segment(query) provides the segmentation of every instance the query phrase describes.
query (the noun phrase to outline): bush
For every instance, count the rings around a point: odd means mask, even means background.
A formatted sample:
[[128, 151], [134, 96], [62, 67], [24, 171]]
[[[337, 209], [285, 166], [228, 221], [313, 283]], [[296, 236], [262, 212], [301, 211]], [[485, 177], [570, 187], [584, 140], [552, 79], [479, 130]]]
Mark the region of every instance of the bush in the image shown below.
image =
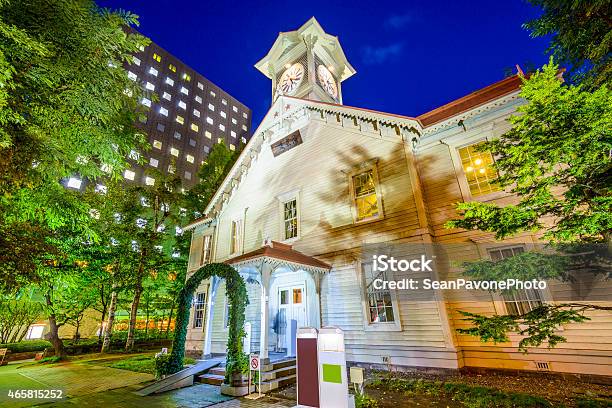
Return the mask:
[[10, 353], [35, 352], [43, 351], [46, 348], [52, 348], [51, 343], [45, 340], [25, 340], [16, 343], [0, 344], [0, 348], [6, 348], [12, 352]]
[[355, 402], [356, 408], [378, 408], [378, 401], [370, 397], [365, 394], [357, 393], [359, 394], [355, 394]]
[[169, 361], [170, 361], [170, 354], [160, 353], [155, 355], [155, 375], [158, 379], [162, 377], [171, 373]]

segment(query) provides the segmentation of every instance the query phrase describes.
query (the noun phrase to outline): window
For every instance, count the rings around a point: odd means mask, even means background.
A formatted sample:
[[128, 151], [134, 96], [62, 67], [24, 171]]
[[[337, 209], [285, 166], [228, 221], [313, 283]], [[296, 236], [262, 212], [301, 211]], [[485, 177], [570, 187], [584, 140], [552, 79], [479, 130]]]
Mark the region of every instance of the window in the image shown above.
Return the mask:
[[211, 117], [207, 117], [206, 120], [207, 123], [212, 125], [214, 122], [212, 118]]
[[180, 132], [176, 131], [175, 131], [173, 136], [174, 136], [175, 139], [180, 140], [181, 140], [182, 135], [181, 134]]
[[154, 91], [155, 89], [155, 85], [149, 82], [146, 82], [145, 88], [148, 90]]
[[283, 214], [284, 236], [284, 240], [295, 238], [298, 236], [298, 228], [297, 205], [297, 199], [295, 198], [291, 200], [283, 203]]
[[352, 188], [355, 212], [355, 216], [356, 222], [379, 217], [380, 213], [378, 196], [376, 191], [377, 185], [373, 168], [353, 176], [352, 177]]
[[243, 118], [247, 119], [245, 118], [247, 118], [247, 114], [243, 112], [242, 114]]
[[229, 147], [229, 148], [231, 151], [235, 151], [235, 146], [234, 144], [230, 144]]
[[168, 77], [166, 77], [165, 82], [167, 84], [171, 86], [175, 85], [174, 84], [174, 80]]
[[369, 323], [378, 323], [395, 322], [395, 317], [391, 293], [389, 289], [375, 289], [374, 282], [377, 278], [387, 281], [393, 279], [390, 275], [389, 271], [373, 271], [372, 263], [362, 264], [365, 281], [365, 288], [366, 304]]
[[221, 117], [225, 118], [227, 117], [226, 112], [222, 111], [221, 110], [220, 115]]
[[230, 253], [235, 254], [239, 252], [240, 248], [241, 239], [242, 231], [242, 220], [233, 220], [231, 226], [231, 230]]
[[180, 102], [178, 104], [179, 108], [184, 109], [186, 109], [186, 103], [182, 101], [178, 101]]
[[186, 180], [191, 180], [192, 176], [191, 172], [187, 171], [185, 171], [184, 176]]
[[205, 293], [200, 292], [196, 294], [194, 304], [194, 319], [193, 328], [201, 328], [203, 327], [205, 308]]
[[241, 137], [241, 142], [245, 144], [247, 143], [247, 141], [245, 137]]
[[221, 131], [225, 131], [225, 126], [223, 124], [219, 124], [219, 128]]
[[154, 140], [153, 143], [153, 147], [157, 149], [161, 149], [163, 144], [162, 142], [158, 140]]
[[164, 132], [165, 128], [165, 124], [161, 123], [157, 123], [157, 130], [161, 132]]
[[184, 157], [186, 157], [186, 161], [190, 163], [194, 163], [194, 156], [188, 154]]
[[185, 81], [189, 82], [191, 80], [191, 76], [189, 74], [185, 73], [184, 73], [182, 77]]
[[205, 136], [210, 139], [212, 138], [212, 133], [209, 131], [205, 131]]
[[210, 152], [210, 148], [208, 146], [204, 146], [203, 148], [204, 154], [208, 154]]
[[196, 140], [190, 138], [189, 141], [189, 145], [193, 147], [196, 147]]
[[222, 103], [223, 105], [227, 105], [227, 100], [226, 99], [222, 99]]
[[141, 62], [141, 60], [139, 58], [135, 57], [133, 57], [133, 63], [138, 66], [140, 66]]
[[44, 331], [45, 325], [33, 325], [29, 327], [25, 338], [29, 340], [32, 339], [42, 339]]
[[158, 160], [154, 158], [150, 158], [149, 165], [156, 168], [158, 167], [159, 162]]
[[162, 98], [167, 100], [170, 101], [171, 101], [171, 94], [167, 93], [169, 92], [164, 92], [162, 96]]
[[67, 187], [75, 189], [80, 189], [82, 182], [83, 181], [78, 178], [74, 177], [70, 177], [67, 183]]
[[134, 81], [136, 81], [138, 77], [137, 76], [136, 74], [130, 71], [128, 71], [128, 78]]
[[214, 105], [209, 103], [208, 105], [208, 109], [212, 111], [215, 111], [215, 107]]
[[181, 86], [180, 92], [186, 95], [190, 94], [188, 93], [190, 92], [186, 89], [188, 88], [182, 87]]
[[202, 250], [200, 260], [200, 265], [208, 264], [211, 261], [212, 237], [211, 235], [204, 235], [203, 238], [202, 246]]
[[176, 72], [176, 66], [172, 64], [169, 64], [168, 69], [173, 72]]
[[202, 102], [202, 98], [199, 96], [195, 96], [196, 103], [197, 102], [201, 104]]
[[223, 138], [218, 138], [217, 141], [218, 139], [218, 144], [224, 143], [222, 142], [224, 141]]
[[144, 96], [141, 100], [141, 104], [145, 106], [150, 107], [151, 105], [151, 100], [145, 97]]
[[[525, 289], [509, 292], [503, 290], [502, 295], [506, 310], [509, 315], [522, 315], [529, 312], [543, 304], [543, 298], [541, 292], [536, 289]], [[491, 258], [495, 262], [515, 256], [524, 252], [524, 248], [521, 246], [516, 247], [506, 248], [495, 248], [488, 251]]]
[[179, 150], [175, 148], [171, 148], [170, 151], [171, 155], [176, 156], [174, 157], [178, 157], [180, 152], [179, 151]]
[[199, 129], [199, 126], [194, 123], [193, 122], [190, 126], [191, 130], [195, 131], [196, 133]]
[[140, 154], [134, 150], [131, 150], [128, 156], [130, 157], [128, 158], [135, 160], [135, 161], [139, 160], [140, 156]]
[[247, 126], [246, 125], [242, 125], [242, 129], [245, 131], [247, 131]]
[[214, 97], [216, 96], [215, 92], [211, 91], [210, 90], [210, 94], [213, 98]]
[[234, 112], [238, 112], [238, 110], [236, 106], [232, 106], [232, 108]]
[[236, 132], [232, 130], [230, 133], [230, 134], [232, 138], [236, 138]]
[[95, 187], [95, 192], [101, 194], [106, 194], [107, 190], [108, 190], [106, 186], [102, 184], [97, 184]]
[[234, 118], [231, 119], [232, 124], [236, 125], [237, 124], [237, 120]]
[[184, 118], [182, 116], [178, 115], [177, 115], [175, 120], [177, 120], [175, 121], [181, 124], [184, 124]]
[[124, 173], [124, 178], [128, 179], [129, 180], [134, 180], [135, 176], [135, 172], [130, 170], [125, 170]]
[[198, 81], [197, 86], [200, 90], [203, 90], [204, 89], [204, 85], [200, 82], [199, 83]]
[[157, 61], [157, 62], [161, 62], [161, 55], [160, 55], [156, 53], [153, 54], [153, 59]]
[[168, 115], [168, 110], [166, 108], [162, 107], [160, 107], [159, 112], [162, 115], [167, 117]]
[[145, 179], [145, 184], [149, 186], [153, 186], [155, 183], [155, 179], [151, 177], [147, 176]]
[[174, 174], [175, 172], [175, 166], [171, 164], [169, 165], [168, 166], [168, 173]]
[[193, 112], [194, 116], [198, 117], [199, 119], [200, 115], [200, 111], [196, 109], [194, 109]]
[[157, 77], [158, 75], [158, 70], [152, 67], [150, 67], [148, 72], [152, 75]]
[[491, 152], [480, 152], [475, 150], [484, 142], [475, 144], [458, 149], [459, 154], [463, 170], [467, 179], [468, 185], [472, 196], [479, 196], [501, 190], [495, 181], [498, 176], [496, 170], [491, 166], [494, 162]]

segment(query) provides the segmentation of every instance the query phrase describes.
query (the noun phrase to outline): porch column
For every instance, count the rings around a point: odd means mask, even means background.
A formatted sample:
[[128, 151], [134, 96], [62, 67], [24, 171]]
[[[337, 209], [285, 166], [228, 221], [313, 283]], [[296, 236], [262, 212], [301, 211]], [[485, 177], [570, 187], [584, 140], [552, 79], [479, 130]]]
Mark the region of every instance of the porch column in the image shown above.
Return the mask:
[[269, 337], [269, 296], [271, 275], [272, 269], [271, 265], [264, 263], [261, 270], [261, 314], [260, 337], [260, 358], [263, 364], [269, 363], [268, 347]]
[[216, 296], [216, 293], [220, 280], [217, 276], [213, 276], [211, 281], [210, 288], [208, 295], [207, 304], [205, 326], [205, 337], [204, 341], [203, 354], [202, 359], [212, 358], [212, 347], [211, 343], [212, 339], [212, 323], [214, 316], [214, 300]]

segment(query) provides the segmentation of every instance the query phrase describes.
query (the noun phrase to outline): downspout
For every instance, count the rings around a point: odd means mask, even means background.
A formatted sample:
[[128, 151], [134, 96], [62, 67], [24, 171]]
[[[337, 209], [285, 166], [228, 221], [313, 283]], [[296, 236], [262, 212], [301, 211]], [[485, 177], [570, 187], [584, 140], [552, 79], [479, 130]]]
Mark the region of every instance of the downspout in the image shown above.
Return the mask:
[[241, 253], [244, 254], [245, 252], [245, 246], [246, 226], [246, 217], [249, 207], [245, 207], [244, 211], [243, 220], [242, 232]]

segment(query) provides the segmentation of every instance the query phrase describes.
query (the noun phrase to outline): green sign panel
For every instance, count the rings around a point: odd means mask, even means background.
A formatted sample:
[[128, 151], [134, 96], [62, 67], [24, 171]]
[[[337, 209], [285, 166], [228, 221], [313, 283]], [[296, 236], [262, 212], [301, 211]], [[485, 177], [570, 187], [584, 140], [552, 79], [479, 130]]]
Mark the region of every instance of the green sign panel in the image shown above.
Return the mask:
[[323, 380], [324, 382], [342, 384], [342, 377], [341, 373], [342, 367], [341, 365], [329, 364], [322, 364]]

